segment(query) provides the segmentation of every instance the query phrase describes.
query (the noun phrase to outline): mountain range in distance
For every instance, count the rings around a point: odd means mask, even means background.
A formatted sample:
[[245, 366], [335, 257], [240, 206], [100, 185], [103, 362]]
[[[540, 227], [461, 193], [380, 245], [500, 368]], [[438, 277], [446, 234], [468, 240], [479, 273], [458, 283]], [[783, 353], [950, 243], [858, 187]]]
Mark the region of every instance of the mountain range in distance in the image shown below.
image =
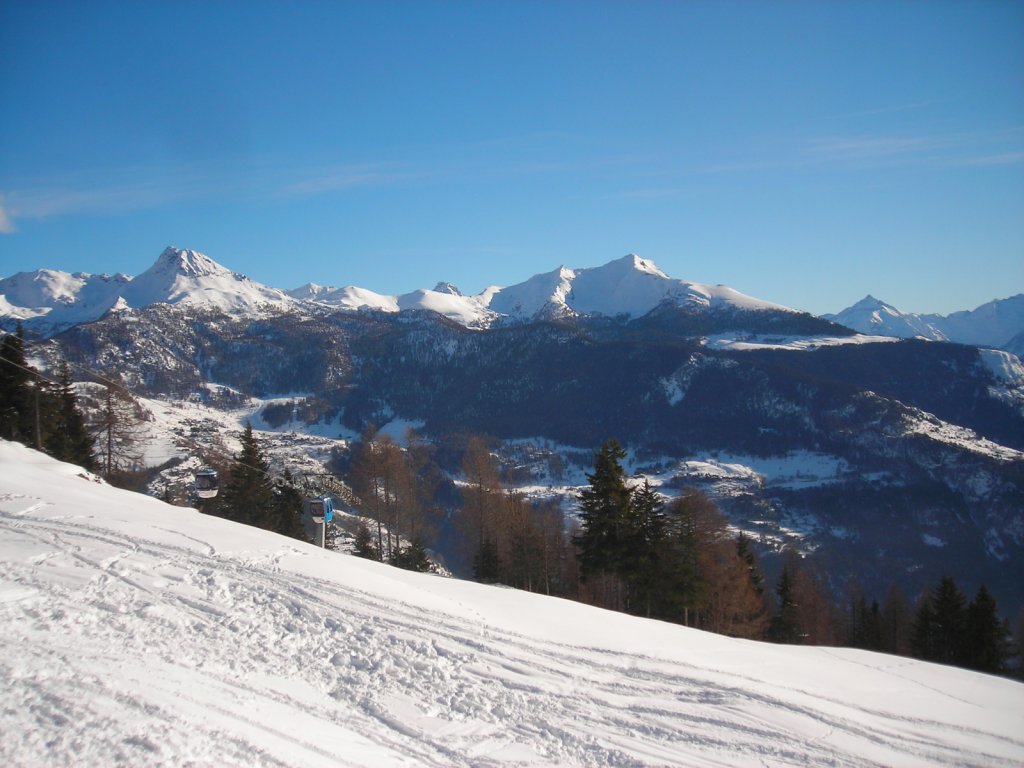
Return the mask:
[[[728, 310], [807, 314], [772, 302], [750, 297], [726, 286], [695, 283], [669, 277], [653, 262], [631, 254], [595, 268], [571, 269], [563, 266], [507, 288], [492, 286], [475, 295], [465, 296], [450, 282], [400, 295], [387, 295], [354, 286], [338, 288], [308, 283], [291, 291], [269, 287], [234, 272], [195, 250], [167, 247], [152, 266], [138, 276], [77, 273], [41, 269], [0, 279], [0, 323], [9, 328], [20, 322], [33, 335], [48, 336], [75, 325], [96, 320], [108, 312], [141, 308], [157, 303], [180, 304], [244, 315], [302, 306], [334, 311], [375, 312], [430, 311], [470, 328], [485, 328], [500, 324], [580, 316], [641, 318], [665, 303], [692, 313]], [[838, 313], [823, 315], [824, 319], [866, 335], [948, 341], [1024, 353], [1024, 293], [946, 316], [905, 313], [871, 296]]]
[[[630, 255], [591, 269], [560, 268], [509, 287], [466, 297], [449, 284], [394, 297], [355, 288], [306, 287], [289, 292], [261, 285], [191, 250], [167, 249], [152, 267], [135, 278], [38, 271], [0, 280], [0, 323], [9, 330], [22, 321], [35, 358], [52, 371], [60, 360], [87, 370], [114, 371], [137, 396], [178, 402], [199, 398], [209, 409], [234, 408], [247, 397], [262, 401], [251, 416], [269, 429], [315, 433], [343, 443], [370, 425], [408, 424], [441, 443], [454, 434], [486, 434], [508, 448], [511, 463], [524, 439], [560, 466], [585, 467], [591, 450], [612, 435], [634, 453], [634, 470], [652, 475], [667, 495], [690, 485], [707, 490], [732, 522], [760, 542], [767, 567], [778, 567], [780, 547], [793, 543], [826, 564], [834, 591], [854, 580], [881, 596], [894, 579], [913, 595], [957, 564], [957, 578], [973, 588], [983, 581], [1003, 605], [1021, 606], [1024, 364], [1008, 351], [861, 333], [842, 324], [719, 287], [674, 280], [649, 261]], [[529, 486], [561, 486], [564, 476], [539, 464], [529, 471]], [[893, 332], [891, 312], [862, 311], [869, 333]], [[795, 468], [784, 482], [769, 482], [760, 468], [764, 463]], [[184, 425], [190, 435], [222, 435], [231, 430], [215, 419], [207, 431], [199, 422]], [[986, 314], [1000, 318], [1012, 315], [1012, 298]], [[574, 491], [563, 491], [570, 512]], [[297, 452], [282, 448], [285, 464]]]

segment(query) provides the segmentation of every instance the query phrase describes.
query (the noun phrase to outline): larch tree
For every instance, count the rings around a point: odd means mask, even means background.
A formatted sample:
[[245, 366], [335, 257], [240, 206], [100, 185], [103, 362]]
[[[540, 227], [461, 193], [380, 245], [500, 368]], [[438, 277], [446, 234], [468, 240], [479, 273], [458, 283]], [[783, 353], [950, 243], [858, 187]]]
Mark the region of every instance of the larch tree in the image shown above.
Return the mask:
[[97, 463], [101, 472], [108, 481], [115, 482], [124, 475], [138, 468], [143, 463], [144, 451], [141, 444], [143, 411], [128, 389], [107, 377], [103, 382], [104, 389], [98, 404], [90, 413], [88, 427], [97, 458]]
[[463, 483], [461, 487], [462, 504], [459, 519], [475, 570], [480, 580], [495, 581], [499, 578], [500, 545], [498, 525], [499, 513], [505, 503], [497, 460], [491, 452], [484, 438], [472, 435], [467, 441], [462, 460], [462, 471]]

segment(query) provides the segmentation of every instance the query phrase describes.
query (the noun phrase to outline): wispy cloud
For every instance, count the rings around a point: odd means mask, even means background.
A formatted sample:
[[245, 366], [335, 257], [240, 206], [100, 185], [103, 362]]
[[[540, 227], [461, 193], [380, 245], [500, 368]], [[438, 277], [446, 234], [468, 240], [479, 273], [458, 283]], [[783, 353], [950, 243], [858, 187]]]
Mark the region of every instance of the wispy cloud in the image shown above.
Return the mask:
[[80, 173], [72, 177], [57, 179], [33, 179], [20, 186], [6, 189], [0, 197], [0, 233], [12, 233], [17, 219], [40, 219], [73, 214], [118, 214], [182, 203], [213, 201], [230, 201], [324, 195], [355, 188], [405, 183], [415, 177], [384, 165], [345, 166], [324, 171], [314, 171], [307, 167], [254, 165], [242, 167], [218, 168], [202, 171], [191, 169], [140, 167]]
[[807, 150], [812, 156], [834, 160], [867, 160], [891, 158], [936, 151], [949, 146], [947, 141], [929, 137], [867, 136], [839, 136], [813, 139], [808, 143]]
[[1009, 130], [991, 133], [895, 135], [889, 134], [843, 134], [785, 139], [752, 147], [745, 147], [735, 152], [733, 158], [723, 157], [720, 162], [697, 168], [695, 172], [703, 174], [754, 173], [829, 169], [840, 170], [875, 169], [893, 167], [911, 167], [948, 168], [1016, 165], [1024, 161], [1020, 131]]
[[9, 234], [14, 232], [15, 230], [13, 219], [6, 209], [3, 196], [0, 194], [0, 234]]

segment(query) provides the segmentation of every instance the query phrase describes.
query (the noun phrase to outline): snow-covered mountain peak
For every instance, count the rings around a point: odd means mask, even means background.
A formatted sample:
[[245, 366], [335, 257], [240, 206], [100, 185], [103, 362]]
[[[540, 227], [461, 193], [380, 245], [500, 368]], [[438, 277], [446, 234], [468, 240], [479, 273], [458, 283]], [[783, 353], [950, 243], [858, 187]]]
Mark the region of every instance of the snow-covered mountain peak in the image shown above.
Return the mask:
[[462, 292], [452, 283], [443, 281], [438, 283], [433, 290], [436, 293], [448, 294], [454, 296], [463, 296]]
[[197, 251], [188, 249], [182, 249], [169, 245], [161, 254], [156, 263], [149, 271], [165, 271], [177, 274], [195, 277], [231, 274], [230, 270], [220, 265], [205, 255]]
[[1009, 349], [1012, 340], [1024, 331], [1024, 293], [1006, 298], [991, 301], [972, 310], [956, 312], [951, 315], [906, 313], [869, 295], [837, 314], [827, 314], [823, 317], [863, 333], [906, 338], [918, 337], [933, 340]]
[[829, 319], [865, 334], [910, 338], [918, 337], [935, 340], [945, 340], [947, 336], [927, 318], [917, 315], [903, 313], [891, 305], [869, 294], [862, 299], [838, 314], [823, 316]]
[[643, 273], [666, 279], [671, 279], [667, 274], [656, 265], [653, 261], [644, 259], [635, 254], [631, 253], [619, 259], [608, 263], [605, 267], [613, 267], [613, 265], [623, 268], [627, 270], [631, 269], [637, 272]]
[[262, 285], [238, 273], [234, 273], [198, 251], [168, 247], [150, 268], [132, 280], [121, 294], [130, 307], [139, 308], [158, 303], [177, 304], [218, 309], [225, 312], [252, 312], [268, 306], [290, 306], [293, 300], [282, 291]]
[[0, 315], [14, 318], [51, 331], [95, 319], [110, 309], [116, 301], [122, 288], [132, 280], [125, 274], [107, 275], [93, 275], [82, 272], [72, 274], [58, 270], [40, 269], [33, 272], [22, 272], [0, 280]]

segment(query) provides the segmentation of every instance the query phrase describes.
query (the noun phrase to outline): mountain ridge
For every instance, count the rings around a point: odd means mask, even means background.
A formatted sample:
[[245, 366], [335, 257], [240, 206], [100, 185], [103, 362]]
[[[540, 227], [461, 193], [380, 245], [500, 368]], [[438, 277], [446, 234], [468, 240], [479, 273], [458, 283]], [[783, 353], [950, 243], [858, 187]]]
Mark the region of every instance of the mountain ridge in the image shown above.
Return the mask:
[[957, 311], [948, 315], [907, 313], [869, 294], [858, 302], [835, 314], [827, 314], [822, 317], [866, 334], [891, 336], [901, 338], [920, 338], [935, 341], [945, 341], [1001, 349], [1015, 353], [1020, 347], [1019, 337], [1024, 331], [1024, 294], [1018, 294], [1002, 299], [994, 299], [974, 309]]
[[[681, 332], [692, 332], [694, 316], [727, 312], [759, 312], [814, 316], [779, 304], [745, 295], [728, 286], [701, 284], [671, 278], [653, 262], [631, 253], [597, 267], [579, 268], [559, 267], [506, 287], [492, 286], [475, 295], [464, 295], [453, 283], [441, 281], [432, 289], [420, 289], [404, 294], [383, 294], [351, 284], [340, 288], [311, 282], [289, 290], [266, 286], [227, 268], [198, 251], [168, 246], [149, 269], [137, 276], [62, 272], [45, 268], [0, 279], [0, 327], [12, 330], [20, 322], [30, 334], [47, 337], [80, 323], [96, 321], [107, 312], [142, 308], [156, 303], [181, 304], [256, 317], [267, 312], [301, 308], [311, 311], [382, 312], [424, 311], [436, 313], [467, 327], [480, 329], [502, 324], [591, 317], [636, 319], [657, 311], [681, 314], [690, 318], [677, 324]], [[972, 310], [963, 310], [946, 315], [906, 313], [870, 294], [840, 312], [821, 315], [821, 319], [867, 335], [947, 341], [1005, 350], [1020, 355], [1024, 350], [1024, 294], [993, 300]]]
[[[421, 289], [400, 295], [381, 294], [352, 285], [341, 288], [308, 283], [291, 291], [268, 287], [221, 265], [198, 251], [168, 246], [151, 267], [136, 277], [61, 273], [52, 269], [20, 274], [0, 280], [0, 312], [9, 325], [18, 320], [42, 335], [50, 335], [73, 325], [98, 319], [107, 311], [127, 308], [138, 309], [158, 303], [179, 304], [257, 316], [265, 310], [280, 310], [300, 306], [330, 310], [399, 312], [424, 310], [440, 314], [469, 328], [486, 328], [497, 322], [527, 322], [544, 319], [593, 316], [638, 318], [666, 303], [692, 314], [733, 310], [806, 314], [778, 304], [750, 297], [724, 285], [713, 286], [672, 279], [652, 262], [630, 254], [597, 267], [573, 269], [563, 266], [508, 287], [491, 286], [477, 295], [465, 296], [452, 283], [440, 282], [432, 289]], [[109, 286], [101, 301], [83, 302], [87, 289], [101, 284]], [[38, 285], [48, 280], [55, 286], [47, 290]], [[37, 291], [26, 290], [26, 285], [36, 285]]]

